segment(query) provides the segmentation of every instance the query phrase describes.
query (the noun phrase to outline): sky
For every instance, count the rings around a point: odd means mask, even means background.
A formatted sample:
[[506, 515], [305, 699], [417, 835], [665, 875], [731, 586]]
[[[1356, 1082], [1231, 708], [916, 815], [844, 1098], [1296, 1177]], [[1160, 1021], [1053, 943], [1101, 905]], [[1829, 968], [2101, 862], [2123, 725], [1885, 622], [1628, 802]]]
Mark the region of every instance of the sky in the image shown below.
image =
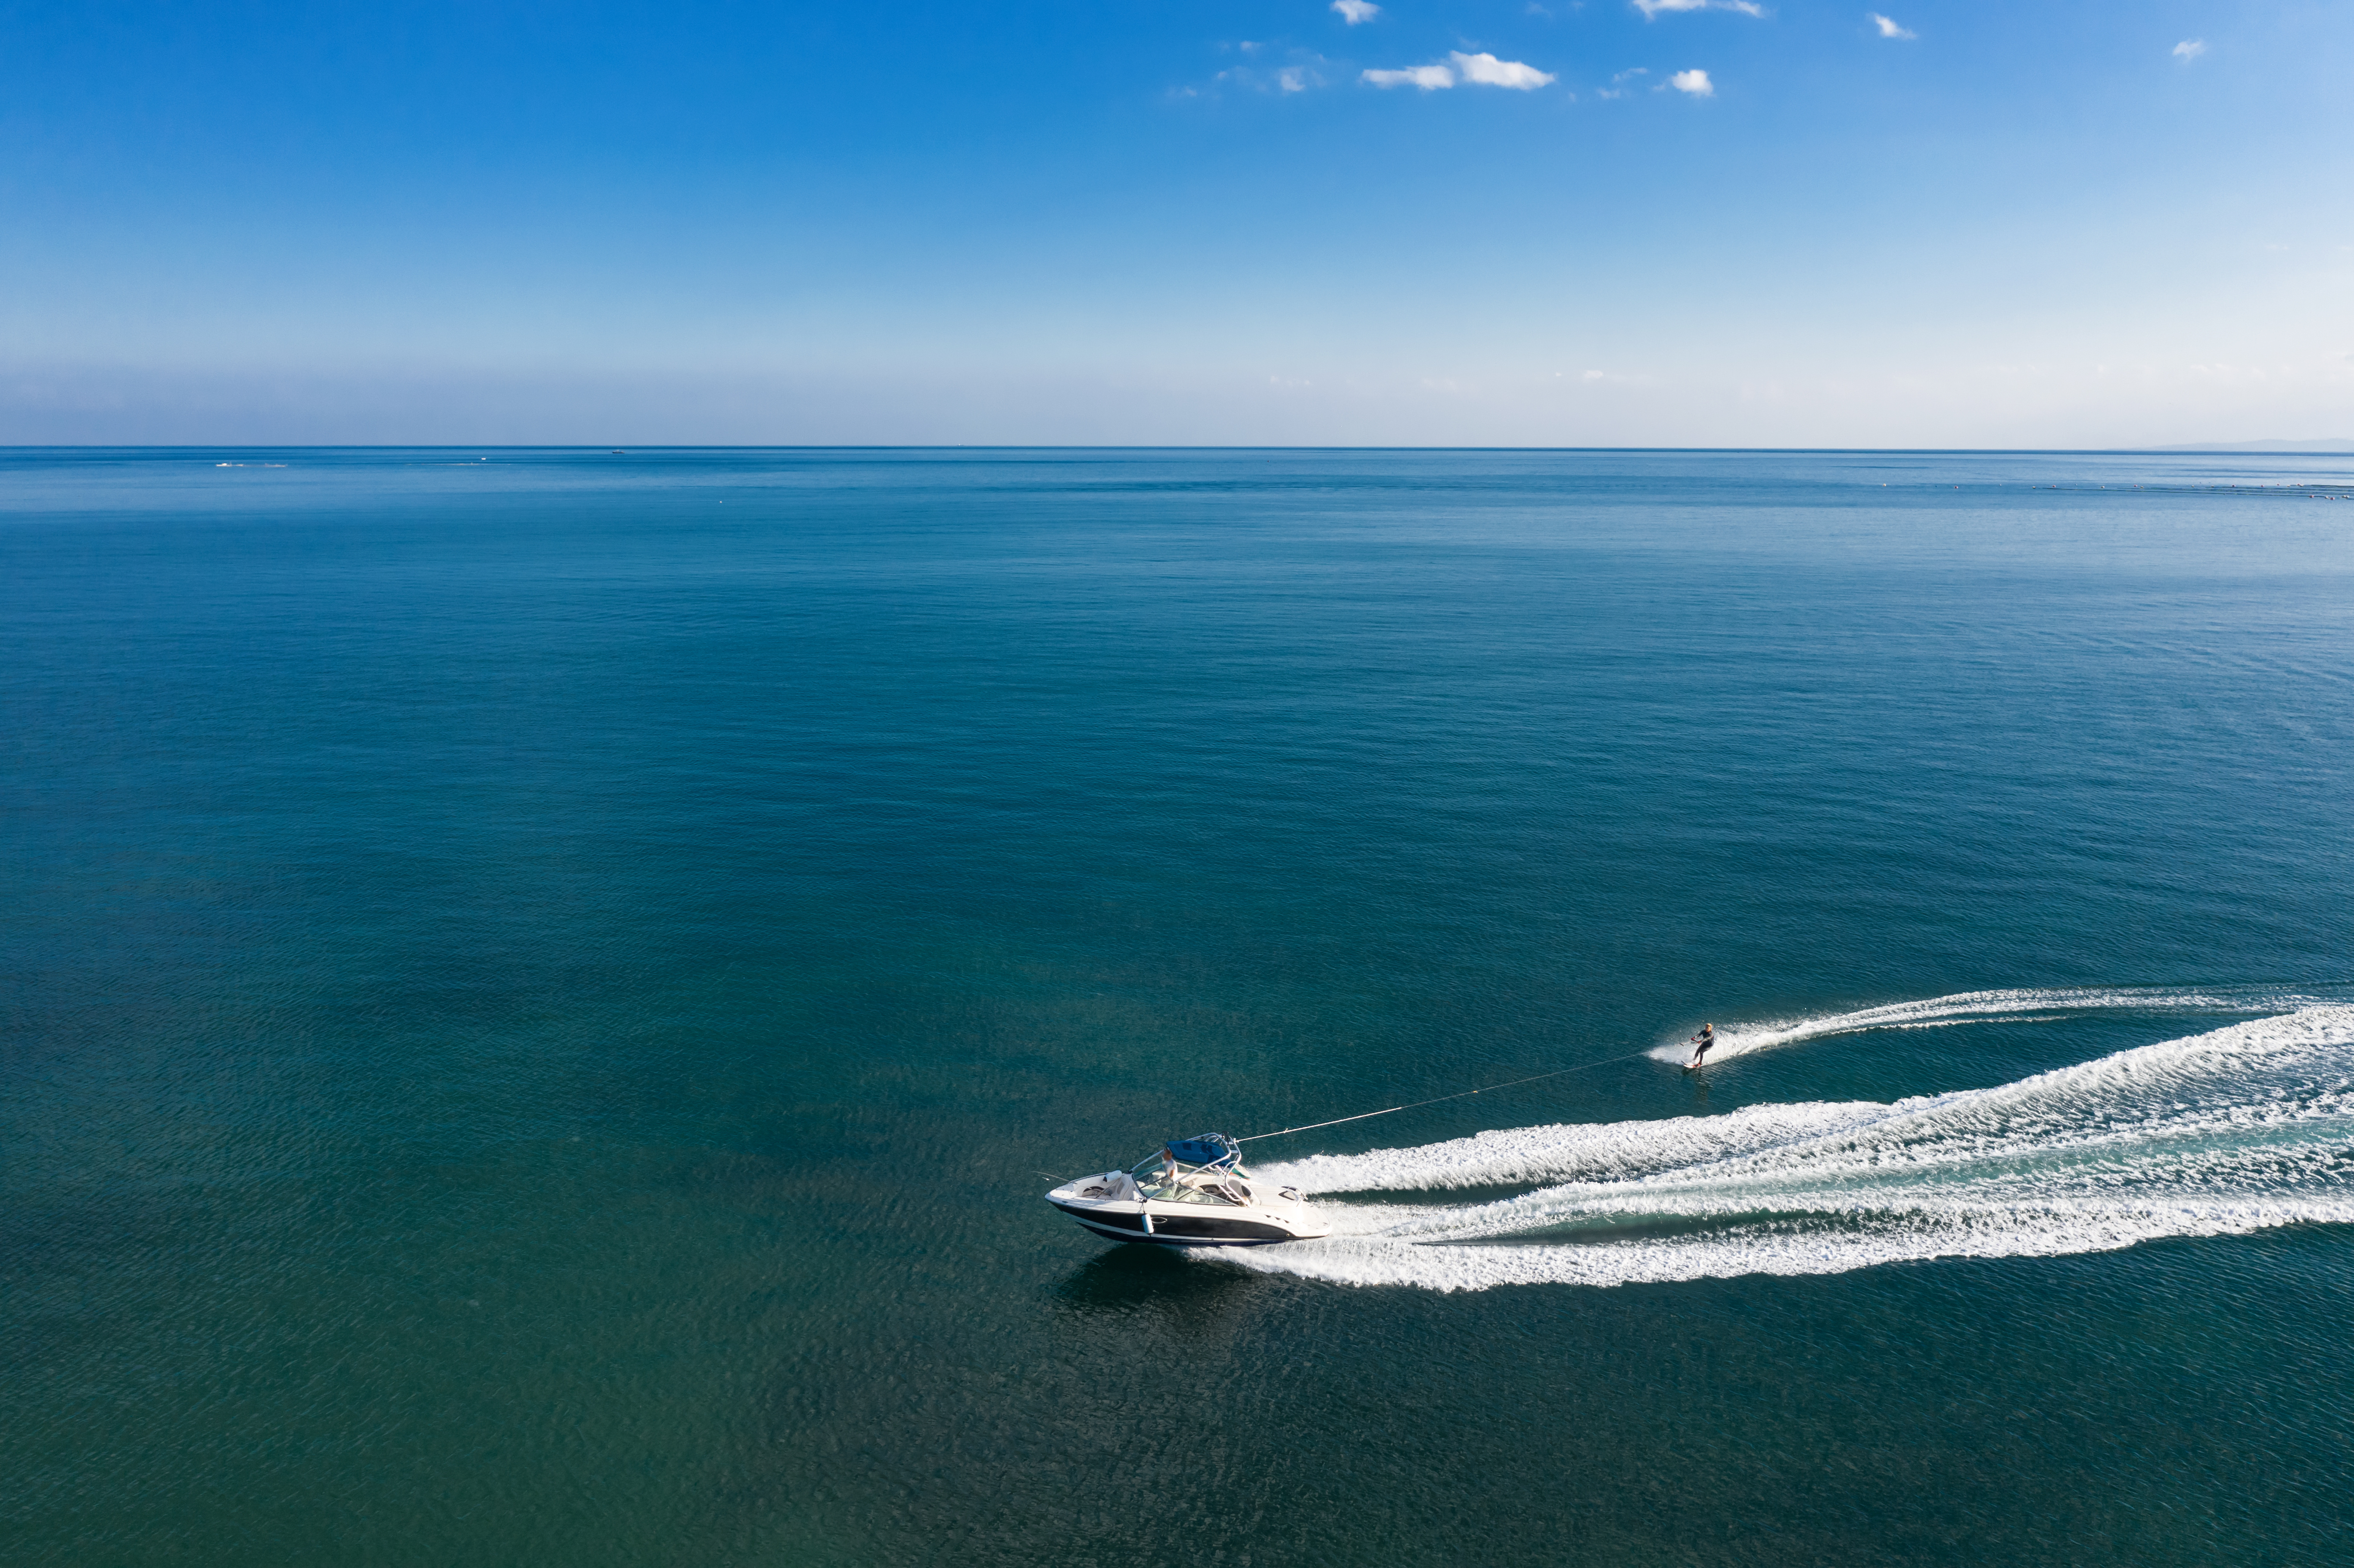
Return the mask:
[[1033, 5], [714, 3], [0, 0], [0, 443], [875, 443], [2082, 448], [2354, 435], [2354, 0], [1044, 0]]

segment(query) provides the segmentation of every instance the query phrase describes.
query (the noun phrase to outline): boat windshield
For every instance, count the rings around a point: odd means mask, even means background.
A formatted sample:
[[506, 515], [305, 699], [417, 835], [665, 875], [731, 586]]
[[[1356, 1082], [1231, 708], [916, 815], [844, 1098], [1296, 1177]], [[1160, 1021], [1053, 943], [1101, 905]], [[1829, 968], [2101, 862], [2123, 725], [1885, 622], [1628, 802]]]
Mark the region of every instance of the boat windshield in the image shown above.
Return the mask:
[[1200, 1166], [1172, 1159], [1165, 1149], [1136, 1165], [1129, 1172], [1145, 1198], [1156, 1201], [1240, 1206], [1251, 1201], [1251, 1192], [1239, 1164], [1224, 1161], [1213, 1166]]

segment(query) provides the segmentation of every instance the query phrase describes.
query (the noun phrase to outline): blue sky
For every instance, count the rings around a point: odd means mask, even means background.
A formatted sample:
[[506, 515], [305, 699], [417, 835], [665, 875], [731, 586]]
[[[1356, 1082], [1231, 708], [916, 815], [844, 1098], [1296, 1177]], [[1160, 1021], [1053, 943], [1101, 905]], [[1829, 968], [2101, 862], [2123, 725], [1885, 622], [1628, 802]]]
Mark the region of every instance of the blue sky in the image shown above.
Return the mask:
[[2354, 5], [1883, 0], [1889, 8], [1808, 1], [1073, 0], [1012, 7], [925, 4], [0, 4], [0, 441], [740, 441], [2070, 446], [2354, 434]]

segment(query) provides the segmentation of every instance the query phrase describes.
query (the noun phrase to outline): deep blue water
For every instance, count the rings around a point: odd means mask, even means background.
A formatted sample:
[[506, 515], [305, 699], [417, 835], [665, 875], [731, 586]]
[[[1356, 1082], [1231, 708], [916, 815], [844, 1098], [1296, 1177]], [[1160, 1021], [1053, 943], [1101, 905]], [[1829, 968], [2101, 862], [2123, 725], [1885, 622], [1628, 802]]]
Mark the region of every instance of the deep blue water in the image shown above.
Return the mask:
[[[2354, 1441], [2354, 503], [2350, 460], [2092, 454], [297, 450], [0, 452], [0, 803], [7, 827], [0, 942], [0, 1555], [34, 1563], [2291, 1563], [2345, 1559]], [[1101, 1246], [1039, 1202], [1051, 1181], [1139, 1158], [1171, 1133], [1254, 1133], [1598, 1059], [1546, 1082], [1254, 1147], [1320, 1188], [1344, 1234], [1233, 1263]], [[1708, 1018], [1737, 1046], [1698, 1075], [1652, 1056]]]

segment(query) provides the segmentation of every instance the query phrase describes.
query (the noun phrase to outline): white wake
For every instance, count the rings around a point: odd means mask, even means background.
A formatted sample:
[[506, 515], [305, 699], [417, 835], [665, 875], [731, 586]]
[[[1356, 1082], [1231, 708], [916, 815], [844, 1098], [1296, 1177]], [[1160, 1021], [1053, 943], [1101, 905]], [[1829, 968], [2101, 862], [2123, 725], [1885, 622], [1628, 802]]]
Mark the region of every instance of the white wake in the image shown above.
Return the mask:
[[[1830, 1036], [1884, 1030], [2051, 1021], [2105, 1011], [2263, 1012], [2289, 1011], [2308, 999], [2270, 991], [2167, 990], [2149, 988], [2046, 988], [1984, 991], [1883, 1005], [1834, 1014], [1779, 1020], [1721, 1023], [1708, 1060], [1712, 1063], [1768, 1049]], [[1689, 1061], [1691, 1047], [1686, 1039], [1658, 1045], [1649, 1053], [1656, 1061]]]
[[2299, 1223], [2354, 1221], [2354, 1006], [2316, 1005], [2129, 1051], [1999, 1086], [1897, 1101], [1757, 1106], [1719, 1117], [1500, 1130], [1432, 1145], [1266, 1165], [1258, 1173], [1312, 1193], [1437, 1193], [1467, 1188], [1533, 1188], [1488, 1202], [1322, 1203], [1336, 1230], [1331, 1239], [1224, 1253], [1220, 1261], [1343, 1283], [1473, 1289], [1514, 1283], [1617, 1284], [1741, 1275], [1832, 1273], [1901, 1260], [2062, 1255], [2115, 1249], [2161, 1237], [2240, 1234]]

